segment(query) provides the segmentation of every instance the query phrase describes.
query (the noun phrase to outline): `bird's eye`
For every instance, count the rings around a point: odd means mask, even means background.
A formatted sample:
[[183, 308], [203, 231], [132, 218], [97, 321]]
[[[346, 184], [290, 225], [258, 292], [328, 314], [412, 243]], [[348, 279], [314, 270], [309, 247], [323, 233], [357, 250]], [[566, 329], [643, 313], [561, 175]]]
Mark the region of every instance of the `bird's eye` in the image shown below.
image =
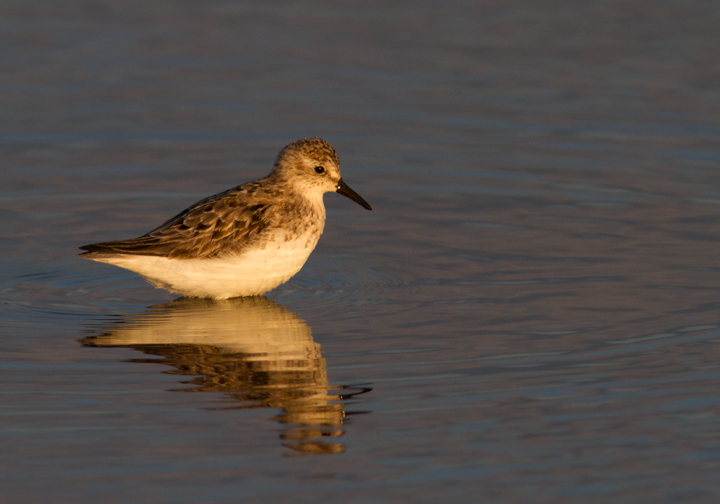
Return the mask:
[[321, 174], [325, 173], [325, 168], [322, 166], [316, 166], [315, 168], [315, 172], [319, 174]]

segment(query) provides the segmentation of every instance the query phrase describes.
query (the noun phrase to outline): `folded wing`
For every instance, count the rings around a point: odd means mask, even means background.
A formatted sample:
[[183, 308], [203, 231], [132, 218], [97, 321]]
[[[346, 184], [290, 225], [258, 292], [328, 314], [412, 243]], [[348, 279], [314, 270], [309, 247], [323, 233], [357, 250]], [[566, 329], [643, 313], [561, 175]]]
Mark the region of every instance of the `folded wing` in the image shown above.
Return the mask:
[[87, 251], [83, 256], [114, 254], [139, 255], [148, 255], [182, 259], [221, 257], [227, 255], [241, 253], [242, 249], [260, 239], [263, 232], [270, 224], [269, 220], [272, 204], [261, 203], [248, 205], [241, 197], [223, 193], [206, 199], [187, 209], [154, 230], [138, 238], [87, 245], [79, 248]]

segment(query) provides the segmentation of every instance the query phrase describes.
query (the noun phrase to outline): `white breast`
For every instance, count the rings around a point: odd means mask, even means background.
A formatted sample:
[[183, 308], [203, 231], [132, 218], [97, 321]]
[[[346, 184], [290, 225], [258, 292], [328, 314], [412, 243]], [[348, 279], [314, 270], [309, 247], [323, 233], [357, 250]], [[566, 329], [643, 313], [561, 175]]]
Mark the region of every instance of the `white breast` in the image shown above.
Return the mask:
[[165, 257], [134, 255], [119, 255], [94, 259], [137, 272], [154, 285], [190, 297], [205, 297], [217, 299], [226, 299], [234, 297], [261, 295], [287, 281], [300, 270], [315, 247], [319, 238], [318, 230], [310, 230], [292, 240], [284, 241], [279, 237], [264, 244], [263, 248], [246, 249], [240, 254], [221, 258], [203, 259], [170, 259]]

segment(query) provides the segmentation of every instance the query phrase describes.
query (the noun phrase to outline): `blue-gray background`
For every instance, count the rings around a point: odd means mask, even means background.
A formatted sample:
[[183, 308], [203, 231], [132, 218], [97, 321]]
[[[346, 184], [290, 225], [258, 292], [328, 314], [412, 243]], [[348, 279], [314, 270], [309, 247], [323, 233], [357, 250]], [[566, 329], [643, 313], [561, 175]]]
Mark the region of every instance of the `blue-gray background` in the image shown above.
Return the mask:
[[[328, 2], [200, 2], [6, 1], [0, 5], [0, 372], [0, 500], [8, 502], [483, 502], [577, 503], [716, 502], [720, 495], [720, 264], [717, 251], [720, 234], [720, 7], [713, 1]], [[163, 327], [164, 308], [149, 308], [175, 299], [128, 272], [74, 258], [77, 245], [140, 235], [200, 198], [267, 173], [278, 150], [293, 139], [321, 135], [338, 150], [345, 180], [374, 206], [372, 213], [337, 195], [327, 194], [328, 224], [318, 247], [298, 277], [268, 295], [317, 346], [323, 359], [312, 358], [311, 388], [330, 397], [315, 420], [291, 416], [294, 407], [267, 390], [309, 390], [245, 355], [232, 357], [252, 372], [229, 371], [227, 362], [192, 360], [219, 347], [163, 346], [92, 348], [86, 341], [121, 327]], [[241, 382], [228, 388], [193, 385], [212, 374]], [[338, 398], [338, 386], [357, 394]], [[199, 314], [183, 327], [205, 323]]]

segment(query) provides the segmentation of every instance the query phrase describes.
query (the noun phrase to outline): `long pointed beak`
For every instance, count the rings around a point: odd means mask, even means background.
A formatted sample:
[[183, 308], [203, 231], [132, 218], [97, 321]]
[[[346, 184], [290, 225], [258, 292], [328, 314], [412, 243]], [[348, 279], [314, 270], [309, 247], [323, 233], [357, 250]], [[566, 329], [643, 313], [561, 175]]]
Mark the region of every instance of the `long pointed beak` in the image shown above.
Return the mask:
[[368, 210], [372, 210], [371, 206], [358, 194], [353, 190], [340, 178], [336, 188], [336, 192], [345, 196], [359, 204]]

